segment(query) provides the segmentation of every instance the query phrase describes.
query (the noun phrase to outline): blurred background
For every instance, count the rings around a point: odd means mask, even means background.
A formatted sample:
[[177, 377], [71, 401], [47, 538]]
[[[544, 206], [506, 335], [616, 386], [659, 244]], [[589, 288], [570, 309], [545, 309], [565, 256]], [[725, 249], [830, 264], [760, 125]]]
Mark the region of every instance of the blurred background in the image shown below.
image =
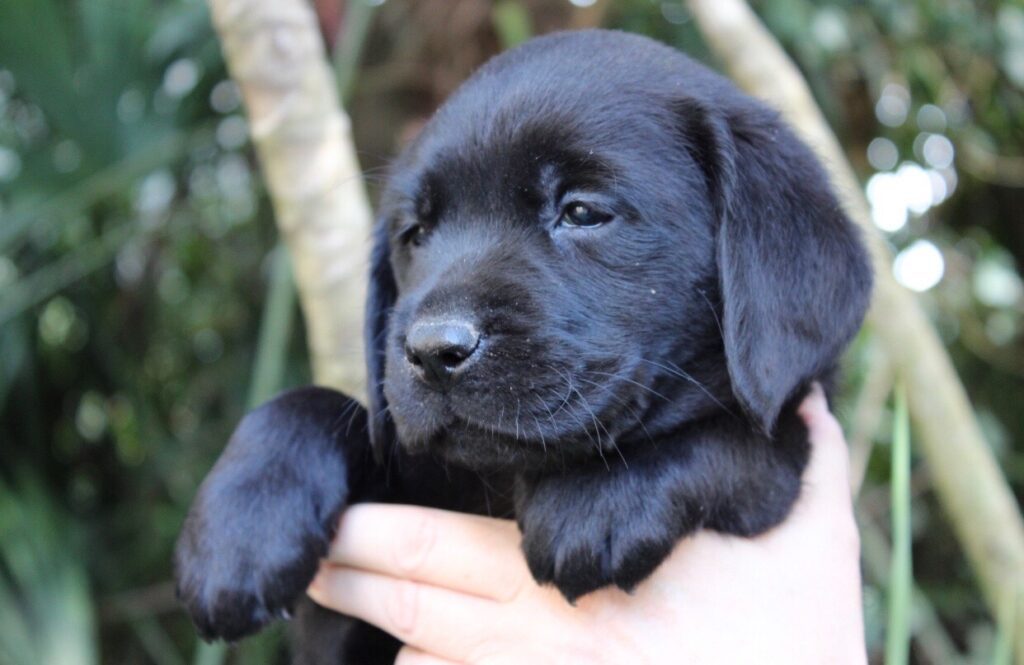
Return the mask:
[[[169, 555], [192, 495], [249, 402], [310, 380], [301, 317], [285, 283], [272, 298], [278, 242], [272, 212], [254, 161], [238, 89], [228, 78], [206, 5], [200, 0], [3, 0], [0, 4], [0, 663], [7, 665], [122, 663], [284, 663], [280, 628], [231, 650], [197, 648], [195, 633], [173, 599]], [[1018, 2], [951, 0], [761, 0], [752, 6], [800, 67], [865, 187], [875, 222], [895, 251], [894, 275], [919, 296], [948, 347], [990, 443], [1019, 500], [1024, 494], [1024, 210], [1024, 6]], [[647, 34], [716, 66], [683, 3], [657, 0], [418, 0], [317, 0], [316, 7], [353, 123], [362, 168], [376, 174], [455, 87], [489, 56], [532, 35], [572, 27], [605, 26]], [[915, 579], [922, 593], [915, 604], [913, 662], [992, 663], [998, 631], [949, 526], [930, 493], [928, 471], [917, 465], [912, 476]], [[848, 390], [837, 407], [866, 475], [856, 503], [864, 534], [865, 607], [868, 644], [874, 663], [882, 660], [887, 575], [891, 420], [886, 400], [892, 379], [872, 366], [872, 345], [861, 342], [851, 352]]]

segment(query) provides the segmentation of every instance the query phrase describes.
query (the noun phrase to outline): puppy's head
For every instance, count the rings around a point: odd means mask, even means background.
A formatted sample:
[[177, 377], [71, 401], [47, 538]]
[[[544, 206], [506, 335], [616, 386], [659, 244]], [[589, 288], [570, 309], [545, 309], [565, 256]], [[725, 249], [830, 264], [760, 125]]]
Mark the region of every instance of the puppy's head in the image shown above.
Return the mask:
[[373, 256], [367, 330], [373, 440], [379, 452], [395, 438], [411, 450], [428, 450], [474, 468], [561, 465], [584, 457], [624, 454], [630, 446], [647, 444], [696, 419], [727, 411], [770, 433], [782, 406], [796, 391], [831, 366], [860, 323], [870, 290], [870, 273], [864, 251], [814, 159], [770, 111], [735, 90], [728, 82], [680, 54], [645, 38], [615, 32], [591, 31], [542, 37], [490, 61], [445, 104], [398, 162], [383, 197]]

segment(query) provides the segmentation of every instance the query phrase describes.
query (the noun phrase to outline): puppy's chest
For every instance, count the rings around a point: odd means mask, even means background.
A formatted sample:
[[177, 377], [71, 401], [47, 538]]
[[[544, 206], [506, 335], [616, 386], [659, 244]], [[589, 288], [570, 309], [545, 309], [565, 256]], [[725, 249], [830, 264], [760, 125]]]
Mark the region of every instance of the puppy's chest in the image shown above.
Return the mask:
[[424, 459], [416, 467], [414, 472], [402, 474], [402, 496], [400, 501], [442, 509], [501, 518], [515, 518], [515, 475], [510, 473], [490, 473], [486, 475]]

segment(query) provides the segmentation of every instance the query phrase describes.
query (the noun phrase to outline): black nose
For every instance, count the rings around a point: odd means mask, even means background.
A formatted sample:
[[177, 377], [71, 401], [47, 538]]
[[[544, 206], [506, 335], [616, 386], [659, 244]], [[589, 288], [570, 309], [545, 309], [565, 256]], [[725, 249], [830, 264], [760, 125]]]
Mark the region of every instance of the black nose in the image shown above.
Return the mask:
[[466, 363], [479, 347], [480, 335], [474, 325], [468, 321], [454, 318], [421, 320], [413, 323], [408, 332], [405, 347], [406, 356], [423, 380], [434, 385], [445, 385]]

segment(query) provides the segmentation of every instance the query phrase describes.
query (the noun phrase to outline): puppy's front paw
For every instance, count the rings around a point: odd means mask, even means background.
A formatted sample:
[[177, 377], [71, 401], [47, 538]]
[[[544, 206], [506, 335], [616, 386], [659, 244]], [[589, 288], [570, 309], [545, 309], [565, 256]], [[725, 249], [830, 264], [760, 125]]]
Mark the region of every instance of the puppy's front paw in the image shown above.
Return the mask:
[[523, 548], [531, 573], [539, 583], [553, 583], [570, 602], [594, 590], [611, 585], [630, 591], [653, 572], [668, 555], [679, 537], [697, 526], [683, 521], [669, 495], [644, 491], [621, 479], [605, 478], [598, 481], [592, 477], [568, 475], [544, 478], [532, 484], [521, 494], [518, 519], [523, 535]]
[[325, 525], [314, 524], [314, 519], [272, 510], [257, 502], [248, 506], [251, 512], [219, 509], [211, 504], [190, 514], [176, 550], [175, 561], [178, 597], [188, 610], [201, 636], [207, 640], [219, 638], [234, 641], [253, 633], [276, 618], [287, 618], [315, 574], [319, 559], [326, 554], [331, 535]]
[[276, 618], [286, 618], [315, 575], [319, 561], [327, 552], [339, 515], [348, 497], [347, 464], [335, 437], [337, 431], [345, 432], [344, 397], [319, 388], [291, 392], [250, 414], [241, 423], [215, 467], [204, 482], [190, 510], [175, 551], [175, 568], [178, 596], [189, 611], [202, 638], [236, 640], [254, 632]]

